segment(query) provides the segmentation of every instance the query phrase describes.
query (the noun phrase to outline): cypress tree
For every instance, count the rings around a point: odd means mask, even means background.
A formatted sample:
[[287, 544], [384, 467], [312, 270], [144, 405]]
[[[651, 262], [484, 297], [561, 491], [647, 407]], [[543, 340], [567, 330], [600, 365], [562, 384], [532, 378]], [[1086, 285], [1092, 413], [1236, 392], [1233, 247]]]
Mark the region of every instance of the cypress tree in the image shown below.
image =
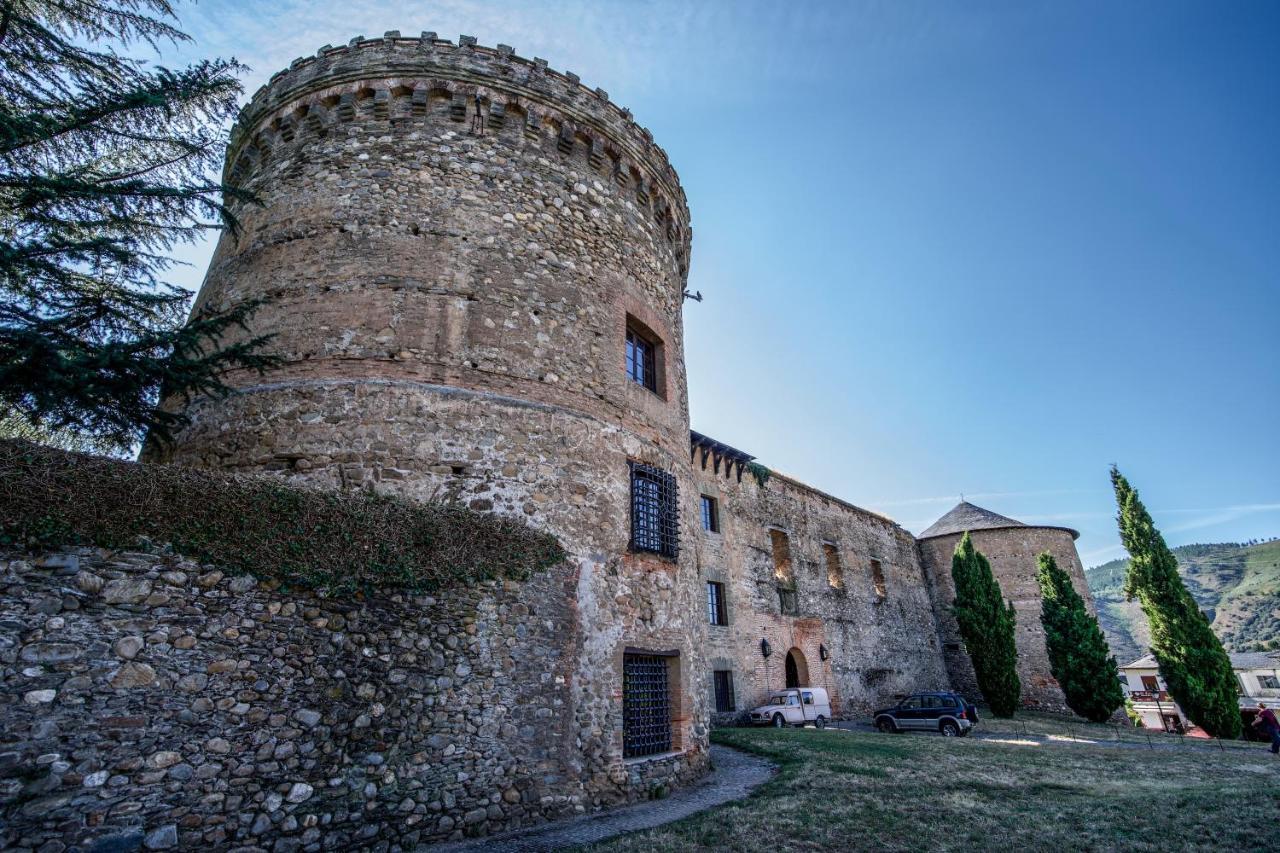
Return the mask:
[[1121, 540], [1131, 558], [1124, 589], [1129, 600], [1137, 599], [1148, 621], [1151, 638], [1151, 649], [1172, 697], [1190, 719], [1212, 736], [1232, 738], [1240, 736], [1241, 720], [1237, 699], [1237, 683], [1228, 655], [1178, 574], [1177, 562], [1132, 486], [1113, 465], [1111, 477], [1119, 511], [1118, 521]]
[[1076, 592], [1067, 573], [1058, 567], [1053, 556], [1046, 552], [1038, 556], [1038, 580], [1043, 600], [1041, 619], [1045, 631], [1046, 647], [1052, 674], [1061, 687], [1067, 705], [1076, 713], [1094, 722], [1105, 722], [1125, 699], [1117, 678], [1117, 666], [1096, 618], [1089, 613], [1081, 596]]
[[1017, 654], [1015, 638], [1015, 609], [1004, 598], [986, 557], [974, 548], [970, 535], [966, 531], [953, 553], [952, 574], [956, 592], [953, 610], [974, 668], [978, 686], [994, 715], [998, 717], [1012, 717], [1018, 705], [1021, 685], [1017, 673]]
[[241, 90], [235, 61], [210, 60], [172, 71], [119, 53], [117, 47], [181, 42], [189, 38], [170, 24], [174, 13], [168, 0], [24, 0], [0, 3], [0, 406], [25, 418], [38, 431], [73, 432], [126, 449], [148, 433], [161, 440], [183, 419], [160, 408], [161, 396], [226, 392], [220, 377], [227, 368], [261, 369], [275, 362], [259, 354], [262, 338], [223, 341], [254, 307], [250, 302], [220, 313], [206, 306], [187, 322], [190, 294], [164, 281], [172, 246], [235, 223], [223, 199], [250, 200], [249, 194], [209, 178], [222, 159], [226, 130]]

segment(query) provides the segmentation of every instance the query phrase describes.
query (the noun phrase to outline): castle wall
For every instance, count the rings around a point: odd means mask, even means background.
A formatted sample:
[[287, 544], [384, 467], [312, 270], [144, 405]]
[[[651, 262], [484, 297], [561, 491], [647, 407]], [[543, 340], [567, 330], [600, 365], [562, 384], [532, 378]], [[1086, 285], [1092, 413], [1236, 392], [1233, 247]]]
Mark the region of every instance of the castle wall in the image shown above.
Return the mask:
[[[630, 461], [648, 463], [674, 475], [681, 494], [679, 526], [686, 543], [694, 530], [681, 314], [690, 238], [683, 192], [660, 147], [602, 92], [499, 48], [388, 34], [297, 61], [257, 94], [241, 115], [228, 156], [228, 174], [258, 194], [262, 205], [236, 208], [242, 229], [221, 239], [197, 302], [197, 312], [264, 297], [245, 334], [269, 333], [284, 363], [264, 376], [233, 373], [231, 397], [188, 404], [192, 422], [169, 449], [151, 448], [148, 458], [241, 471], [270, 470], [285, 478], [345, 488], [374, 488], [420, 498], [456, 498], [478, 508], [520, 515], [561, 539], [578, 579], [568, 596], [574, 628], [547, 640], [573, 661], [567, 680], [573, 738], [569, 768], [599, 806], [640, 796], [665, 773], [673, 779], [705, 765], [708, 745], [701, 677], [704, 668], [696, 560], [688, 548], [675, 560], [630, 551]], [[622, 665], [627, 650], [672, 653], [673, 754], [640, 760], [623, 758]], [[660, 343], [654, 391], [625, 376], [624, 341], [630, 324]]]
[[[698, 563], [703, 579], [726, 584], [729, 625], [707, 629], [708, 669], [732, 668], [737, 713], [714, 715], [718, 721], [728, 722], [786, 686], [785, 663], [789, 649], [799, 648], [807, 665], [809, 685], [828, 689], [836, 716], [862, 717], [901, 694], [949, 686], [940, 651], [936, 621], [913, 536], [891, 521], [773, 473], [762, 487], [752, 475], [715, 469], [695, 464], [699, 491], [718, 500], [720, 533], [698, 530]], [[784, 530], [788, 539], [796, 601], [795, 616], [782, 613], [770, 529]], [[841, 565], [842, 587], [830, 586], [823, 544], [834, 545]], [[871, 560], [880, 561], [885, 595], [878, 595]], [[768, 639], [773, 654], [763, 657], [760, 640]], [[714, 694], [708, 673], [708, 701], [714, 710]], [[824, 645], [829, 659], [821, 660]]]
[[[631, 768], [635, 778], [599, 787], [581, 773], [574, 691], [579, 636], [573, 600], [577, 571], [565, 565], [525, 582], [487, 582], [439, 596], [394, 596], [342, 602], [236, 577], [173, 556], [81, 550], [43, 560], [0, 554], [0, 617], [8, 627], [0, 641], [0, 847], [7, 849], [107, 849], [166, 849], [274, 844], [274, 849], [382, 849], [496, 831], [583, 812], [624, 790], [645, 790], [652, 765]], [[683, 762], [671, 770], [678, 779], [694, 774], [697, 766]]]
[[[1022, 687], [1021, 701], [1024, 707], [1067, 711], [1061, 691], [1050, 670], [1041, 620], [1042, 598], [1037, 579], [1037, 555], [1046, 551], [1053, 554], [1059, 566], [1066, 572], [1091, 613], [1095, 610], [1072, 534], [1064, 529], [1029, 526], [970, 531], [976, 549], [986, 556], [1004, 595], [1016, 608], [1016, 641], [1018, 653], [1018, 672]], [[952, 554], [962, 535], [957, 533], [920, 540], [920, 552], [933, 589], [947, 667], [955, 689], [973, 698], [980, 697], [970, 660], [963, 647], [956, 621], [950, 609], [956, 593], [951, 574]]]

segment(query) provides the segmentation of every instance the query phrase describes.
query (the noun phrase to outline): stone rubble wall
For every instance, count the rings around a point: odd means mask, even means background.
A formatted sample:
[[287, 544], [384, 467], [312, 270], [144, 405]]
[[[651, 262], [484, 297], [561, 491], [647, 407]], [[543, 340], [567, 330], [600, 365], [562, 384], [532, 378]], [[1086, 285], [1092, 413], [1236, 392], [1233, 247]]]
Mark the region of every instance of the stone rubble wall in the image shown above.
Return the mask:
[[484, 583], [442, 595], [337, 601], [221, 573], [172, 555], [77, 549], [44, 557], [0, 553], [0, 849], [24, 851], [230, 848], [249, 850], [409, 849], [420, 843], [502, 831], [628, 801], [650, 786], [686, 779], [702, 771], [696, 756], [618, 769], [612, 782], [598, 773], [583, 781], [572, 694], [579, 633], [572, 599], [577, 569], [565, 564], [525, 582]]
[[[1016, 611], [1015, 635], [1018, 654], [1018, 673], [1021, 683], [1021, 703], [1024, 707], [1059, 712], [1069, 712], [1058, 683], [1051, 673], [1040, 616], [1043, 604], [1037, 577], [1039, 553], [1047, 551], [1053, 554], [1058, 564], [1071, 578], [1076, 591], [1082, 596], [1090, 613], [1097, 613], [1072, 534], [1065, 529], [1026, 526], [972, 531], [970, 535], [976, 549], [987, 557], [1005, 598], [1013, 603]], [[957, 622], [949, 609], [956, 594], [951, 575], [951, 560], [961, 533], [920, 540], [920, 551], [931, 581], [947, 667], [956, 689], [971, 697], [980, 697], [971, 661], [964, 649]]]
[[[711, 669], [732, 669], [738, 713], [717, 718], [729, 723], [785, 685], [785, 657], [791, 648], [799, 649], [807, 665], [809, 685], [827, 688], [837, 717], [862, 717], [905, 693], [950, 686], [940, 650], [936, 617], [913, 536], [894, 522], [775, 473], [761, 487], [754, 477], [694, 465], [701, 493], [718, 499], [721, 532], [697, 531], [699, 568], [704, 580], [726, 584], [729, 626], [708, 628], [707, 654]], [[797, 602], [797, 615], [782, 614], [769, 531], [772, 527], [788, 534]], [[831, 587], [822, 544], [835, 545], [842, 569], [843, 586]], [[882, 599], [875, 590], [870, 560], [880, 560], [887, 592]], [[773, 654], [763, 657], [760, 640], [768, 639]], [[710, 674], [706, 686], [710, 702], [715, 702]], [[824, 646], [829, 659], [820, 658]]]

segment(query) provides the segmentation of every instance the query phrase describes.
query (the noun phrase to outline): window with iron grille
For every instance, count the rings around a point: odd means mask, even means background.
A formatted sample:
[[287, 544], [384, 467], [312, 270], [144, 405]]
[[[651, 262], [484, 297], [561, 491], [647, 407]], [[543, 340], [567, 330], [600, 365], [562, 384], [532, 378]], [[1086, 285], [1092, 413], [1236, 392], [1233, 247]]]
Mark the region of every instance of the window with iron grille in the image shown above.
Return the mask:
[[716, 499], [706, 495], [701, 495], [701, 516], [703, 529], [709, 532], [719, 533], [718, 507]]
[[631, 472], [631, 550], [657, 553], [674, 559], [678, 554], [678, 505], [677, 484], [674, 476], [655, 467], [636, 462], [630, 462]]
[[723, 584], [716, 582], [707, 582], [707, 600], [709, 623], [715, 626], [723, 626], [728, 624], [725, 603]]
[[721, 713], [736, 711], [732, 677], [732, 672], [728, 670], [715, 670], [713, 674], [716, 711]]
[[665, 657], [653, 655], [625, 654], [623, 672], [623, 717], [624, 757], [646, 756], [671, 751], [672, 745], [671, 718], [671, 702], [668, 683], [668, 663]]
[[658, 343], [638, 327], [638, 323], [629, 319], [625, 339], [626, 367], [627, 375], [630, 380], [657, 394], [659, 391], [657, 369], [657, 355]]

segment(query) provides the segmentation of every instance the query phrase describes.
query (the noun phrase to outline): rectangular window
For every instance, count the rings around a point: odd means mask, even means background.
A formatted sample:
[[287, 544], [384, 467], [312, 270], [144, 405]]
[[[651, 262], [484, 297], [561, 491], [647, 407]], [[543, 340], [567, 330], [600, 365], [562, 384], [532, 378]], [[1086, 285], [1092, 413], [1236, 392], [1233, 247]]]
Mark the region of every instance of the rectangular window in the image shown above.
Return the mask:
[[709, 624], [716, 626], [723, 626], [728, 624], [725, 603], [723, 584], [716, 582], [707, 582], [707, 600]]
[[1159, 688], [1157, 678], [1154, 676], [1144, 676], [1140, 676], [1143, 688], [1146, 692], [1158, 692]]
[[624, 757], [638, 757], [668, 752], [672, 750], [671, 711], [667, 660], [663, 656], [635, 654], [625, 654], [623, 670], [623, 723]]
[[628, 379], [660, 396], [664, 396], [664, 389], [660, 374], [662, 369], [661, 343], [655, 334], [637, 320], [628, 315], [625, 336], [625, 365]]
[[885, 578], [881, 561], [873, 558], [870, 562], [873, 584], [876, 596], [879, 600], [883, 600], [887, 596]]
[[824, 543], [822, 547], [826, 564], [829, 587], [840, 590], [844, 586], [843, 573], [838, 550], [834, 544]]
[[736, 708], [731, 670], [715, 670], [713, 674], [716, 710], [720, 713], [733, 712]]
[[718, 505], [716, 499], [706, 495], [701, 495], [701, 514], [702, 526], [705, 531], [715, 533], [719, 533]]
[[1260, 688], [1265, 689], [1280, 689], [1280, 678], [1274, 675], [1259, 675], [1258, 678]]
[[784, 531], [770, 528], [769, 532], [776, 580], [789, 586], [793, 586], [794, 582], [788, 536]]
[[796, 592], [794, 589], [780, 586], [778, 589], [780, 612], [783, 615], [788, 615], [793, 616], [798, 615], [798, 605]]
[[677, 485], [674, 476], [657, 468], [633, 461], [629, 463], [631, 468], [631, 550], [657, 553], [670, 558], [678, 556], [678, 514]]

